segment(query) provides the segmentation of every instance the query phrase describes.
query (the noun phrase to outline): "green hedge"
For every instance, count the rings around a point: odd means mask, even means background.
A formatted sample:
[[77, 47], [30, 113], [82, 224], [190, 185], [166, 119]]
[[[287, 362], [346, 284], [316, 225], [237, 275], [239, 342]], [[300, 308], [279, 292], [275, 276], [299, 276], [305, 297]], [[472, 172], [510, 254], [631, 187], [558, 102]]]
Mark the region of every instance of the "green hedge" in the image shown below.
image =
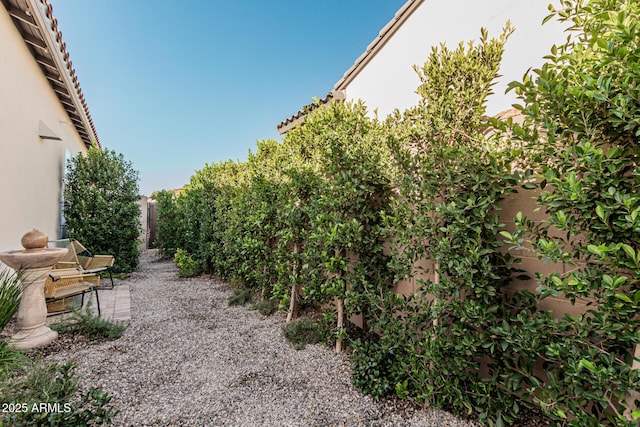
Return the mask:
[[97, 147], [91, 147], [86, 154], [79, 154], [68, 161], [64, 185], [64, 214], [68, 237], [76, 238], [94, 254], [107, 254], [115, 256], [114, 272], [130, 272], [135, 270], [139, 261], [140, 207], [137, 202], [140, 198], [138, 184], [138, 173], [123, 155], [107, 149], [103, 150]]
[[[350, 339], [354, 365], [354, 384], [378, 398], [389, 394], [475, 416], [491, 425], [511, 424], [525, 406], [537, 406], [559, 425], [632, 425], [621, 412], [637, 408], [638, 402], [625, 403], [627, 392], [640, 390], [638, 371], [631, 369], [633, 347], [638, 344], [640, 201], [638, 163], [640, 51], [640, 6], [630, 0], [591, 0], [589, 4], [568, 0], [553, 15], [574, 25], [567, 43], [553, 47], [548, 64], [511, 86], [521, 98], [525, 125], [485, 118], [484, 106], [497, 74], [505, 42], [512, 31], [509, 25], [498, 39], [489, 39], [484, 29], [477, 43], [436, 47], [419, 71], [421, 100], [415, 108], [395, 112], [384, 123], [370, 117], [363, 103], [328, 103], [307, 116], [304, 124], [289, 132], [281, 141], [261, 141], [246, 162], [228, 162], [204, 166], [178, 196], [159, 196], [159, 240], [167, 254], [179, 250], [200, 268], [257, 291], [263, 299], [278, 298], [282, 308], [290, 306], [292, 296], [305, 304], [337, 307], [336, 340]], [[500, 291], [518, 275], [518, 261], [503, 248], [505, 239], [509, 247], [532, 247], [541, 258], [582, 266], [565, 275], [537, 275], [540, 293], [521, 291], [510, 296]], [[544, 188], [538, 202], [550, 217], [539, 226], [518, 213], [516, 233], [506, 232], [498, 217], [501, 202], [509, 193], [537, 186], [536, 181]], [[562, 293], [571, 301], [588, 296], [596, 300], [586, 316], [557, 318], [537, 308], [542, 300]], [[421, 291], [407, 298], [393, 293], [394, 283], [408, 277], [416, 277]], [[342, 322], [352, 314], [361, 314], [367, 332], [351, 340]], [[420, 260], [430, 260], [436, 268], [426, 272], [415, 267]], [[533, 368], [539, 362], [545, 375]]]

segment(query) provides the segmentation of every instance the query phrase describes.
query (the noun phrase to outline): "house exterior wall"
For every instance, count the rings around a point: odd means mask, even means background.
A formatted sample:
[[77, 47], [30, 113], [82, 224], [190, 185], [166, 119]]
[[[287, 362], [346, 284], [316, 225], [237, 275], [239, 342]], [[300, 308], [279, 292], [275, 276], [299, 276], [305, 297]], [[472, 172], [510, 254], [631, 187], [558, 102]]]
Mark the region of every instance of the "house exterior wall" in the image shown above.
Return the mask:
[[543, 62], [543, 56], [548, 54], [552, 45], [563, 41], [566, 37], [560, 24], [552, 20], [542, 25], [543, 18], [548, 15], [547, 0], [424, 0], [407, 20], [351, 82], [346, 87], [347, 100], [363, 100], [371, 112], [377, 107], [379, 117], [384, 118], [396, 108], [403, 110], [416, 104], [419, 98], [415, 92], [420, 82], [413, 66], [422, 66], [431, 52], [432, 47], [445, 43], [450, 50], [456, 48], [461, 41], [478, 40], [482, 26], [487, 29], [490, 37], [497, 37], [509, 19], [516, 30], [507, 41], [500, 72], [502, 76], [487, 104], [487, 115], [493, 115], [510, 108], [516, 100], [514, 93], [504, 94], [509, 81], [520, 80], [529, 67], [538, 68]]
[[[59, 237], [60, 208], [66, 149], [73, 155], [81, 152], [86, 152], [86, 148], [39, 66], [4, 8], [0, 8], [0, 86], [0, 251], [20, 249], [21, 235], [34, 228], [39, 229], [52, 239]], [[40, 121], [62, 141], [40, 138]]]

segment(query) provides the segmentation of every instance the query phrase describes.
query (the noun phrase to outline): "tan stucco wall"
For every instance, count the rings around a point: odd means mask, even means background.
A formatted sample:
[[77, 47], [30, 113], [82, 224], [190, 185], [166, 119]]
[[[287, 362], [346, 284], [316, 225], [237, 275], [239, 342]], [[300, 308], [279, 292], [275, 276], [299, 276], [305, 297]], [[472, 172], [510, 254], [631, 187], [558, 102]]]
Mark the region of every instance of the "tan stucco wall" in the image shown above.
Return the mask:
[[449, 49], [455, 49], [459, 43], [479, 39], [481, 27], [486, 28], [490, 37], [498, 37], [508, 19], [516, 29], [507, 42], [500, 70], [501, 77], [494, 88], [494, 94], [488, 99], [487, 114], [492, 115], [509, 108], [517, 100], [513, 92], [505, 93], [508, 82], [519, 80], [530, 67], [539, 67], [543, 62], [543, 56], [548, 54], [553, 43], [562, 43], [566, 37], [560, 24], [553, 20], [541, 25], [542, 20], [548, 13], [547, 5], [558, 1], [522, 0], [425, 0], [346, 88], [347, 100], [364, 100], [370, 112], [377, 108], [380, 117], [384, 118], [397, 108], [401, 111], [415, 105], [419, 99], [416, 90], [420, 82], [413, 65], [421, 67], [428, 58], [432, 47], [444, 42]]
[[[0, 251], [20, 248], [20, 237], [30, 229], [37, 228], [53, 239], [58, 237], [60, 221], [60, 204], [65, 155], [67, 149], [74, 155], [81, 151], [86, 151], [85, 147], [34, 58], [18, 32], [4, 7], [0, 8], [0, 85]], [[40, 120], [63, 141], [45, 140], [39, 137], [39, 126]]]

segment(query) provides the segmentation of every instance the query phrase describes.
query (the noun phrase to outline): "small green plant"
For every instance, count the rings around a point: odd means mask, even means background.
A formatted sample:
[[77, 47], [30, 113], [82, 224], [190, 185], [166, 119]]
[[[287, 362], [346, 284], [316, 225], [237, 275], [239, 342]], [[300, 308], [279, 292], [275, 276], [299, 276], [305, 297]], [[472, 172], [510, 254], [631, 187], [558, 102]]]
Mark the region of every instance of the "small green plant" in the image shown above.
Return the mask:
[[91, 309], [90, 304], [84, 309], [75, 311], [70, 319], [64, 321], [59, 323], [52, 324], [50, 327], [60, 333], [65, 333], [83, 335], [90, 341], [101, 340], [114, 340], [120, 338], [127, 326], [126, 322], [111, 321], [97, 316]]
[[317, 324], [306, 318], [301, 318], [303, 319], [294, 320], [282, 327], [282, 331], [285, 338], [293, 345], [296, 350], [301, 350], [305, 348], [307, 344], [315, 344], [321, 342], [321, 334]]
[[337, 313], [335, 309], [328, 308], [321, 315], [321, 319], [314, 323], [319, 335], [319, 342], [324, 343], [330, 344], [335, 342], [336, 338], [337, 330], [336, 326], [337, 320]]
[[178, 248], [174, 256], [174, 261], [180, 270], [180, 277], [191, 277], [198, 276], [202, 272], [202, 268], [200, 263], [191, 256], [184, 249]]
[[272, 315], [277, 309], [277, 302], [269, 299], [265, 299], [257, 302], [252, 305], [252, 309], [259, 311], [262, 315], [268, 316]]
[[69, 401], [79, 386], [79, 380], [73, 373], [74, 367], [68, 364], [59, 366], [54, 362], [49, 362], [39, 358], [33, 360], [29, 360], [21, 367], [13, 371], [13, 374], [0, 385], [0, 391], [3, 396], [7, 396], [9, 401], [18, 402], [47, 402], [53, 395], [59, 401]]
[[79, 426], [111, 424], [112, 418], [117, 412], [110, 404], [111, 396], [99, 388], [91, 388], [85, 392], [78, 393], [80, 381], [76, 374], [75, 365], [70, 363], [59, 366], [52, 362], [47, 362], [39, 359], [24, 365], [19, 369], [8, 379], [0, 383], [0, 394], [4, 397], [3, 402], [17, 409], [4, 418], [0, 417], [0, 425], [21, 426]]
[[[22, 288], [20, 282], [20, 274], [11, 272], [10, 270], [5, 269], [0, 271], [0, 331], [2, 331], [17, 311], [19, 307], [22, 292]], [[6, 340], [0, 342], [0, 380], [4, 377], [14, 368], [19, 366], [27, 360], [22, 353], [11, 348]]]
[[245, 305], [253, 300], [253, 295], [250, 289], [234, 289], [233, 293], [228, 299], [228, 305], [232, 306], [235, 305]]

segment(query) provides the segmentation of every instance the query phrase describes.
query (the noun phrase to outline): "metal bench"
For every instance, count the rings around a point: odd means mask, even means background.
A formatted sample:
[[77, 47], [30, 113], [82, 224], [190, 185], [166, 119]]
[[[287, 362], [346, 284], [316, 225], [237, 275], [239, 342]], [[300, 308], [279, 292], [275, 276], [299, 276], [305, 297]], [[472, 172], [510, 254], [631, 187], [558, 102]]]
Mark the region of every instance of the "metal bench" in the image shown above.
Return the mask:
[[76, 239], [70, 238], [69, 239], [51, 240], [48, 242], [50, 247], [68, 248], [68, 252], [66, 256], [57, 263], [54, 267], [54, 271], [57, 270], [76, 269], [78, 273], [87, 274], [106, 272], [109, 274], [110, 282], [110, 289], [113, 289], [114, 285], [111, 269], [114, 264], [115, 260], [114, 256], [110, 255], [94, 255]]
[[50, 272], [45, 281], [44, 289], [47, 306], [47, 310], [49, 314], [57, 314], [70, 311], [76, 305], [72, 298], [80, 295], [81, 299], [80, 307], [84, 306], [84, 295], [88, 293], [94, 292], [99, 316], [101, 315], [101, 311], [98, 290], [100, 282], [100, 276], [94, 273], [78, 273], [78, 269], [57, 269]]

